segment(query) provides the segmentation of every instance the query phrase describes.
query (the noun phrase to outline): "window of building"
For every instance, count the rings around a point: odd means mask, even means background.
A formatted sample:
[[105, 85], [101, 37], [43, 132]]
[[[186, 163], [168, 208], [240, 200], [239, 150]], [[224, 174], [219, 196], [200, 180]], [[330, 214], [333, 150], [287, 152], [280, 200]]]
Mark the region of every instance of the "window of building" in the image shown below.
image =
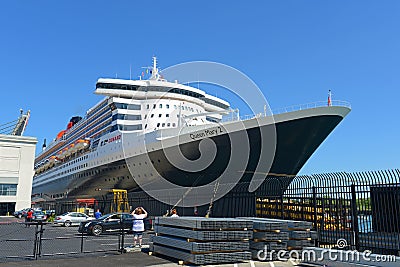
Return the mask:
[[163, 117], [162, 116], [162, 114], [159, 114], [159, 118]]
[[162, 104], [159, 104], [159, 108], [162, 108]]
[[147, 113], [144, 118], [145, 119], [147, 119]]
[[174, 123], [171, 125], [174, 127], [176, 127], [176, 124]]
[[169, 109], [170, 105], [169, 107], [169, 104], [166, 104], [166, 108]]
[[147, 124], [146, 123], [144, 128], [146, 129], [147, 128]]
[[156, 107], [156, 104], [153, 104], [153, 109], [157, 108]]
[[0, 195], [5, 196], [16, 196], [17, 186], [17, 184], [0, 184]]
[[170, 123], [167, 123], [167, 127], [170, 127]]
[[155, 117], [154, 116], [154, 114], [151, 114], [151, 118]]
[[166, 114], [166, 117], [169, 117], [169, 114]]
[[146, 108], [147, 106], [147, 108], [148, 110], [150, 105], [148, 104], [147, 104]]
[[160, 123], [157, 123], [157, 127], [161, 126], [160, 125]]
[[165, 123], [162, 123], [162, 127], [165, 127]]

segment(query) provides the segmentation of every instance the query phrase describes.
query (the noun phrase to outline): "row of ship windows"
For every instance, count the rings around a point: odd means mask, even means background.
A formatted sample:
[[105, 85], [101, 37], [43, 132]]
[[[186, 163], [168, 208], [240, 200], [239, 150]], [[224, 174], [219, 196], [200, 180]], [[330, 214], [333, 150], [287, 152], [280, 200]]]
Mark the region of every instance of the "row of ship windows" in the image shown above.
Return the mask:
[[[157, 128], [162, 127], [171, 127], [172, 124], [172, 127], [176, 127], [176, 123], [157, 123], [157, 127], [156, 125]], [[147, 129], [147, 125], [148, 126], [146, 123], [144, 128]]]
[[[69, 162], [60, 167], [59, 170], [66, 168], [71, 165], [81, 161], [85, 159], [89, 159], [87, 158], [90, 156], [86, 155], [79, 158]], [[67, 173], [73, 170], [78, 168], [76, 167], [69, 170], [64, 171], [58, 174], [53, 175], [45, 179], [47, 180], [57, 176], [61, 174]], [[86, 163], [82, 165], [86, 165], [83, 167], [87, 167], [89, 165]], [[56, 170], [57, 169], [53, 170], [56, 171]]]
[[[123, 114], [114, 114], [112, 117], [112, 121], [119, 120], [141, 120], [141, 115], [137, 115]], [[146, 118], [147, 114], [145, 117]]]
[[141, 105], [136, 104], [132, 104], [120, 103], [113, 102], [110, 106], [111, 108], [111, 110], [119, 109], [136, 110], [141, 110]]
[[[157, 123], [157, 127], [161, 127], [159, 126], [164, 127], [171, 127], [171, 123]], [[172, 127], [176, 127], [176, 123], [172, 123]], [[146, 128], [147, 127], [147, 123], [145, 127]]]
[[67, 170], [62, 172], [61, 175], [68, 173], [69, 173], [76, 170], [81, 169], [88, 166], [88, 164], [86, 163], [81, 165], [80, 165]]
[[133, 131], [142, 130], [142, 125], [140, 124], [138, 125], [113, 125], [110, 130], [110, 132], [116, 131], [117, 129], [123, 131]]
[[104, 100], [104, 102], [95, 108], [87, 112], [87, 116], [89, 116], [95, 113], [104, 107], [108, 105], [108, 100], [106, 100], [108, 99]]
[[109, 112], [110, 112], [110, 108], [108, 107], [106, 108], [100, 112], [92, 116], [86, 116], [86, 118], [81, 120], [76, 124], [72, 127], [68, 133], [68, 137], [69, 137], [80, 131], [85, 127], [86, 127], [94, 122], [105, 114]]
[[[108, 116], [104, 116], [102, 119], [96, 120], [96, 121], [89, 124], [86, 124], [85, 122], [85, 127], [87, 127], [88, 128], [80, 127], [82, 128], [78, 130], [80, 131], [75, 131], [72, 133], [68, 133], [68, 138], [75, 138], [83, 133], [83, 131], [86, 133], [88, 133], [92, 128], [99, 129], [97, 128], [101, 126], [99, 125], [105, 121], [109, 120], [109, 115], [107, 115]], [[91, 126], [89, 127], [87, 126], [91, 124]]]
[[[203, 95], [187, 90], [175, 88], [163, 87], [153, 87], [149, 86], [149, 87], [142, 88], [145, 90], [139, 90], [141, 91], [145, 91], [145, 92], [150, 91], [163, 92], [161, 91], [173, 93], [190, 96], [197, 98], [205, 97]], [[129, 90], [137, 91], [140, 87], [136, 85], [121, 84], [103, 83], [97, 83], [96, 85], [96, 89], [99, 88], [110, 89]]]
[[[174, 105], [174, 109], [179, 109], [181, 108], [183, 110], [194, 112], [194, 109], [192, 107], [184, 106], [180, 106]], [[170, 105], [169, 104], [165, 104], [165, 108], [168, 109], [170, 108]], [[163, 104], [160, 104], [158, 105], [161, 110], [163, 108]], [[158, 104], [153, 104], [153, 109], [156, 109], [157, 105]], [[150, 104], [147, 104], [146, 107], [148, 109], [150, 109]], [[197, 113], [200, 113], [198, 109], [196, 109]]]
[[[117, 130], [124, 131], [135, 131], [142, 130], [142, 125], [122, 125], [116, 124], [118, 125], [113, 125], [110, 130], [110, 132], [113, 132]], [[157, 126], [155, 127], [176, 127], [176, 123], [175, 122], [173, 123], [157, 123]], [[147, 125], [146, 123], [144, 128], [147, 129], [148, 123]]]
[[[83, 177], [87, 177], [93, 175], [100, 174], [101, 172], [105, 172], [115, 170], [117, 170], [117, 166], [113, 166], [115, 167], [110, 167], [99, 170], [90, 170], [83, 173], [69, 175], [61, 179], [70, 179], [78, 177], [80, 178]], [[119, 176], [121, 177], [105, 178], [105, 182], [124, 180], [125, 178], [124, 176]], [[67, 193], [59, 193], [61, 194], [57, 194], [51, 195], [51, 197], [56, 198], [67, 197]], [[142, 165], [142, 162], [141, 162], [137, 163], [133, 163], [133, 167], [140, 166]], [[126, 167], [125, 163], [124, 165], [120, 165], [119, 164], [118, 169], [125, 168], [127, 168]], [[152, 165], [157, 163], [153, 160], [151, 160]], [[146, 161], [143, 162], [146, 166], [149, 163]], [[161, 162], [160, 158], [156, 161], [161, 164]], [[137, 173], [137, 177], [141, 178], [141, 175]], [[148, 177], [147, 174], [141, 174], [145, 177]], [[153, 173], [149, 173], [149, 176], [153, 176]], [[126, 179], [130, 179], [130, 177], [126, 176]], [[131, 167], [131, 164], [128, 164], [128, 167]], [[132, 175], [133, 178], [135, 178], [135, 175]], [[61, 173], [57, 175], [61, 175], [64, 173]], [[78, 187], [81, 189], [84, 187]], [[86, 165], [87, 167], [87, 164], [83, 164]], [[79, 188], [74, 188], [77, 189]]]
[[[170, 117], [170, 114], [165, 114], [165, 117], [168, 117], [166, 118]], [[151, 113], [150, 118], [153, 118], [154, 116], [154, 114], [152, 114]], [[159, 114], [158, 117], [161, 118], [162, 116], [162, 114]], [[147, 119], [147, 113], [144, 118], [145, 119]], [[178, 119], [179, 118], [179, 114], [177, 114]]]

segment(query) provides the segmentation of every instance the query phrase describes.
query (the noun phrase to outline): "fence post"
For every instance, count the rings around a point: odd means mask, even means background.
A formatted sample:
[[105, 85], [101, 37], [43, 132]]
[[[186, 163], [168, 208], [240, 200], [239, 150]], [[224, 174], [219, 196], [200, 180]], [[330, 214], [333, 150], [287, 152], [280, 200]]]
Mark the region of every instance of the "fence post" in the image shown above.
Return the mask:
[[84, 247], [84, 234], [82, 229], [81, 238], [81, 253], [83, 253]]
[[36, 223], [35, 229], [36, 227], [35, 232], [34, 247], [33, 251], [33, 255], [36, 261], [37, 259], [37, 254], [38, 238], [38, 226]]
[[359, 238], [359, 232], [358, 217], [356, 197], [356, 189], [354, 184], [352, 184], [351, 187], [351, 216], [352, 226], [352, 230], [354, 237], [354, 241], [355, 249], [358, 250], [360, 249]]
[[[314, 212], [313, 217], [314, 223], [314, 227], [318, 234], [318, 236], [321, 236], [321, 234], [318, 228], [317, 210], [317, 194], [315, 186], [312, 187], [313, 201], [313, 210]], [[319, 245], [319, 241], [317, 238], [315, 246], [318, 247]]]
[[39, 223], [39, 229], [40, 227], [39, 234], [39, 241], [38, 245], [39, 245], [38, 249], [38, 253], [39, 257], [41, 257], [42, 249], [42, 238], [44, 230], [43, 227], [43, 222], [41, 221], [37, 223]]
[[121, 254], [124, 252], [125, 231], [124, 230], [124, 221], [122, 217], [122, 213], [120, 219], [120, 230], [121, 232], [119, 236], [121, 240], [120, 239], [119, 246], [120, 246], [119, 250]]

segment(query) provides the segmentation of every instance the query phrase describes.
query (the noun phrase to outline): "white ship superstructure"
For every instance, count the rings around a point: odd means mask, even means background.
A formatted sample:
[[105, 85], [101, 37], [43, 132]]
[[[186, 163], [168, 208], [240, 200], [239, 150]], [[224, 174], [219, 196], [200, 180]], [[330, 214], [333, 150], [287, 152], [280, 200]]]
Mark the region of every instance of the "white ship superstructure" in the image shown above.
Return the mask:
[[[35, 159], [35, 174], [33, 182], [33, 189], [52, 183], [57, 184], [68, 177], [74, 177], [82, 175], [78, 173], [95, 166], [103, 165], [122, 158], [121, 155], [114, 157], [113, 151], [122, 150], [120, 146], [121, 140], [121, 133], [128, 132], [134, 132], [139, 136], [164, 129], [214, 124], [219, 122], [224, 114], [228, 113], [230, 108], [229, 103], [221, 99], [207, 94], [203, 91], [189, 86], [170, 82], [160, 78], [157, 67], [156, 57], [151, 71], [152, 75], [148, 80], [105, 79], [101, 78], [97, 81], [95, 94], [107, 96], [86, 112], [85, 118], [73, 117], [68, 125], [67, 129], [60, 132], [55, 140], [48, 145]], [[45, 193], [53, 198], [65, 197], [68, 193], [69, 189], [60, 185], [59, 189]], [[99, 152], [102, 156], [99, 165]], [[63, 184], [70, 183], [66, 180]]]

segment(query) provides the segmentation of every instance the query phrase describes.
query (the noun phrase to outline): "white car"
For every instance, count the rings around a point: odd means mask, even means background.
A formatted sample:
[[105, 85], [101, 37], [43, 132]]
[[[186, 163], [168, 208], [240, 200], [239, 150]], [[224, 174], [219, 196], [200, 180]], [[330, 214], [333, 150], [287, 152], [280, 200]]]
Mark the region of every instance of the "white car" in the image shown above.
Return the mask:
[[54, 221], [55, 224], [62, 224], [67, 227], [68, 227], [74, 224], [77, 225], [78, 225], [82, 222], [95, 219], [94, 217], [91, 217], [83, 213], [77, 212], [68, 212], [58, 216], [57, 215]]

